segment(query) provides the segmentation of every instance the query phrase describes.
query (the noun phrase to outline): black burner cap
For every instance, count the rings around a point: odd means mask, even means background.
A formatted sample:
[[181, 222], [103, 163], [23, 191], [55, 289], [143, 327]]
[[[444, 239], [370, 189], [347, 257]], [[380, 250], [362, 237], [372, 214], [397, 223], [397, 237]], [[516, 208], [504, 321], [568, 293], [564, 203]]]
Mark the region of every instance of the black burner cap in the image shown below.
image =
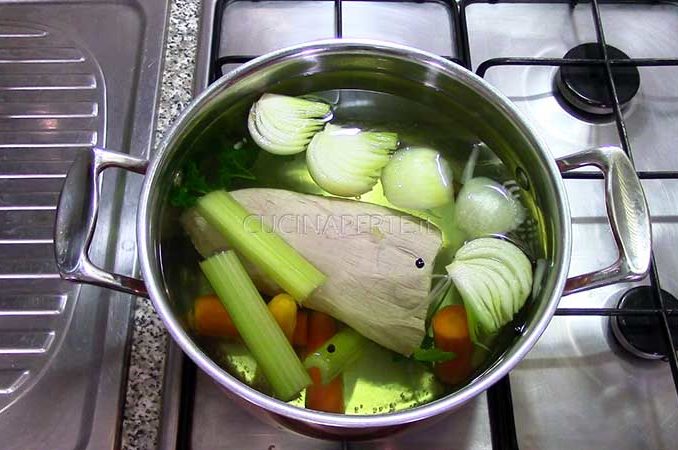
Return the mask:
[[[609, 91], [605, 67], [601, 65], [589, 65], [587, 66], [561, 66], [556, 77], [557, 88], [565, 100], [576, 109], [587, 113], [605, 115], [613, 113], [613, 101]], [[624, 106], [632, 99], [639, 89], [640, 77], [637, 67], [628, 67], [612, 66], [612, 72], [620, 105]], [[564, 55], [564, 59], [602, 59], [603, 55], [599, 43], [585, 43], [572, 48]], [[607, 52], [610, 59], [630, 59], [627, 55], [617, 48], [607, 45]]]
[[[662, 332], [660, 319], [655, 315], [642, 315], [640, 316], [615, 316], [611, 318], [610, 323], [614, 336], [622, 347], [634, 355], [646, 359], [660, 359], [666, 357], [667, 353], [666, 342]], [[618, 308], [627, 310], [640, 309], [651, 309], [656, 308], [653, 298], [652, 288], [648, 286], [639, 286], [631, 289], [624, 294], [618, 304]], [[678, 299], [662, 289], [661, 294], [666, 307], [670, 309], [678, 309]], [[669, 316], [669, 325], [671, 329], [674, 346], [678, 346], [678, 316]]]

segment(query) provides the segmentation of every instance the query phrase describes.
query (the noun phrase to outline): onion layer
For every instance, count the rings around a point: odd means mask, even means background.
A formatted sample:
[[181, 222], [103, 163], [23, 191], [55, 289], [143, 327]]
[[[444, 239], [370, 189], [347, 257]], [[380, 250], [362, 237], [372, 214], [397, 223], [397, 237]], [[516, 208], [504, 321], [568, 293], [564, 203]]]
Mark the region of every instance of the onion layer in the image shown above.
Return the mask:
[[319, 132], [330, 117], [331, 107], [325, 103], [274, 94], [265, 94], [251, 107], [248, 119], [248, 129], [254, 141], [262, 148], [271, 153], [279, 155], [290, 155], [304, 151], [315, 133]]
[[307, 157], [307, 166], [312, 177], [319, 186], [330, 193], [341, 196], [357, 196], [370, 191], [377, 182], [383, 167], [387, 164], [392, 153], [398, 145], [398, 137], [396, 133], [386, 132], [362, 131], [356, 128], [344, 128], [328, 124], [323, 131], [315, 135], [308, 146]]
[[496, 238], [480, 238], [467, 243], [456, 253], [454, 261], [445, 268], [457, 288], [478, 329], [473, 331], [486, 335], [493, 335], [503, 326], [512, 320], [515, 315], [524, 305], [532, 290], [533, 276], [531, 263], [522, 251], [512, 243]]

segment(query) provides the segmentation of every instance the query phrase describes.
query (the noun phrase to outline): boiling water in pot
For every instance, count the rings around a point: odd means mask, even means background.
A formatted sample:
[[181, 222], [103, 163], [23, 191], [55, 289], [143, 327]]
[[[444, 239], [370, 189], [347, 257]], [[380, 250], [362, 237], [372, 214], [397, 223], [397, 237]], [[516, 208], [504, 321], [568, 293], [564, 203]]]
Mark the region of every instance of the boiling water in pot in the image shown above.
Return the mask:
[[[454, 116], [430, 108], [418, 102], [390, 94], [358, 90], [332, 90], [309, 93], [305, 98], [321, 100], [332, 105], [332, 124], [364, 130], [396, 132], [398, 136], [398, 149], [424, 147], [437, 150], [452, 170], [454, 196], [458, 195], [463, 182], [471, 178], [494, 180], [524, 206], [525, 217], [520, 226], [499, 236], [514, 242], [533, 262], [544, 256], [536, 236], [534, 219], [518, 184], [492, 150], [464, 128]], [[227, 178], [225, 187], [230, 190], [258, 187], [283, 189], [296, 192], [329, 196], [314, 180], [308, 170], [305, 152], [289, 156], [274, 155], [258, 148], [247, 130], [247, 116], [252, 102], [236, 106], [209, 126], [192, 144], [190, 162], [211, 183], [218, 184], [224, 164], [236, 171], [242, 171], [241, 176]], [[358, 360], [342, 373], [345, 414], [380, 414], [411, 408], [437, 399], [465, 384], [447, 385], [438, 379], [430, 363], [407, 358], [370, 341]], [[211, 290], [198, 267], [199, 255], [194, 251], [188, 238], [175, 227], [169, 227], [161, 249], [165, 278], [182, 279], [181, 288], [171, 292], [188, 327], [196, 331], [193, 299]], [[445, 265], [451, 262], [455, 252], [469, 237], [457, 230], [452, 205], [430, 210], [402, 209], [388, 201], [380, 180], [370, 191], [355, 197], [359, 201], [377, 204], [430, 221], [442, 231], [444, 244], [434, 268], [432, 288], [446, 282]], [[212, 359], [242, 381], [267, 394], [271, 388], [245, 345], [237, 339], [201, 335], [195, 331], [195, 338]], [[519, 312], [510, 323], [502, 328], [493, 338], [474, 346], [472, 362], [474, 370], [465, 378], [466, 383], [479, 374], [520, 334], [522, 318]], [[430, 300], [447, 304], [463, 304], [460, 293], [448, 281], [445, 294]], [[304, 391], [290, 403], [301, 407], [305, 406]], [[177, 176], [177, 185], [186, 179], [186, 165], [183, 173]], [[166, 214], [177, 216], [181, 213], [171, 207]], [[369, 302], [369, 290], [363, 301]], [[302, 349], [297, 349], [301, 356], [306, 352]]]

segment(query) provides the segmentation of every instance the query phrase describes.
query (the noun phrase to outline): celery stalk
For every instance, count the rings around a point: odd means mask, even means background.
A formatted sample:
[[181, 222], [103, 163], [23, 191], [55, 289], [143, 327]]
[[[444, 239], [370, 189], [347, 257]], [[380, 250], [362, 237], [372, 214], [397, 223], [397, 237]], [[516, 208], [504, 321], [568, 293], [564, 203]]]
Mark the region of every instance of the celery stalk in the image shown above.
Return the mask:
[[315, 367], [319, 369], [321, 376], [321, 381], [324, 385], [328, 383], [352, 364], [362, 355], [365, 347], [369, 340], [350, 328], [345, 328], [333, 336], [314, 352], [304, 359], [304, 366], [308, 369]]
[[197, 208], [201, 216], [224, 236], [228, 244], [294, 298], [301, 303], [318, 287], [325, 282], [325, 276], [278, 235], [262, 223], [261, 217], [250, 214], [226, 191], [213, 191], [198, 200]]
[[200, 263], [200, 267], [227, 311], [244, 342], [262, 370], [277, 397], [285, 401], [291, 400], [311, 382], [310, 378], [283, 332], [278, 325], [239, 260], [234, 251], [227, 251], [211, 257]]

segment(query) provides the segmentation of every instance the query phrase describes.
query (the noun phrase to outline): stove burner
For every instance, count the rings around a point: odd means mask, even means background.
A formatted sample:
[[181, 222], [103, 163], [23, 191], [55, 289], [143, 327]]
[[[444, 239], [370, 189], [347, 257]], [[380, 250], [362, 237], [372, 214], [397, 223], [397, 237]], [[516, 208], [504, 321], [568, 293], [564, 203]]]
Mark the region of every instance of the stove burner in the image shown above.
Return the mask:
[[[646, 359], [663, 359], [667, 354], [665, 340], [662, 333], [659, 317], [648, 315], [641, 316], [614, 316], [609, 319], [613, 334], [621, 346], [635, 356]], [[627, 310], [640, 309], [651, 309], [656, 307], [652, 298], [652, 288], [648, 286], [639, 286], [631, 289], [624, 294], [618, 304], [618, 308]], [[678, 299], [662, 289], [661, 294], [667, 309], [678, 309]], [[678, 317], [674, 315], [668, 318], [674, 344], [678, 346]]]
[[[605, 67], [601, 65], [593, 65], [589, 66], [561, 66], [556, 76], [556, 84], [558, 90], [567, 103], [577, 110], [596, 115], [608, 115], [613, 113], [613, 101], [608, 86]], [[622, 107], [632, 99], [639, 89], [640, 77], [637, 67], [626, 67], [612, 66], [612, 72], [619, 101]], [[564, 55], [564, 59], [602, 59], [602, 53], [598, 43], [585, 43], [572, 48]], [[610, 59], [630, 59], [627, 55], [617, 48], [607, 45], [607, 51]]]

